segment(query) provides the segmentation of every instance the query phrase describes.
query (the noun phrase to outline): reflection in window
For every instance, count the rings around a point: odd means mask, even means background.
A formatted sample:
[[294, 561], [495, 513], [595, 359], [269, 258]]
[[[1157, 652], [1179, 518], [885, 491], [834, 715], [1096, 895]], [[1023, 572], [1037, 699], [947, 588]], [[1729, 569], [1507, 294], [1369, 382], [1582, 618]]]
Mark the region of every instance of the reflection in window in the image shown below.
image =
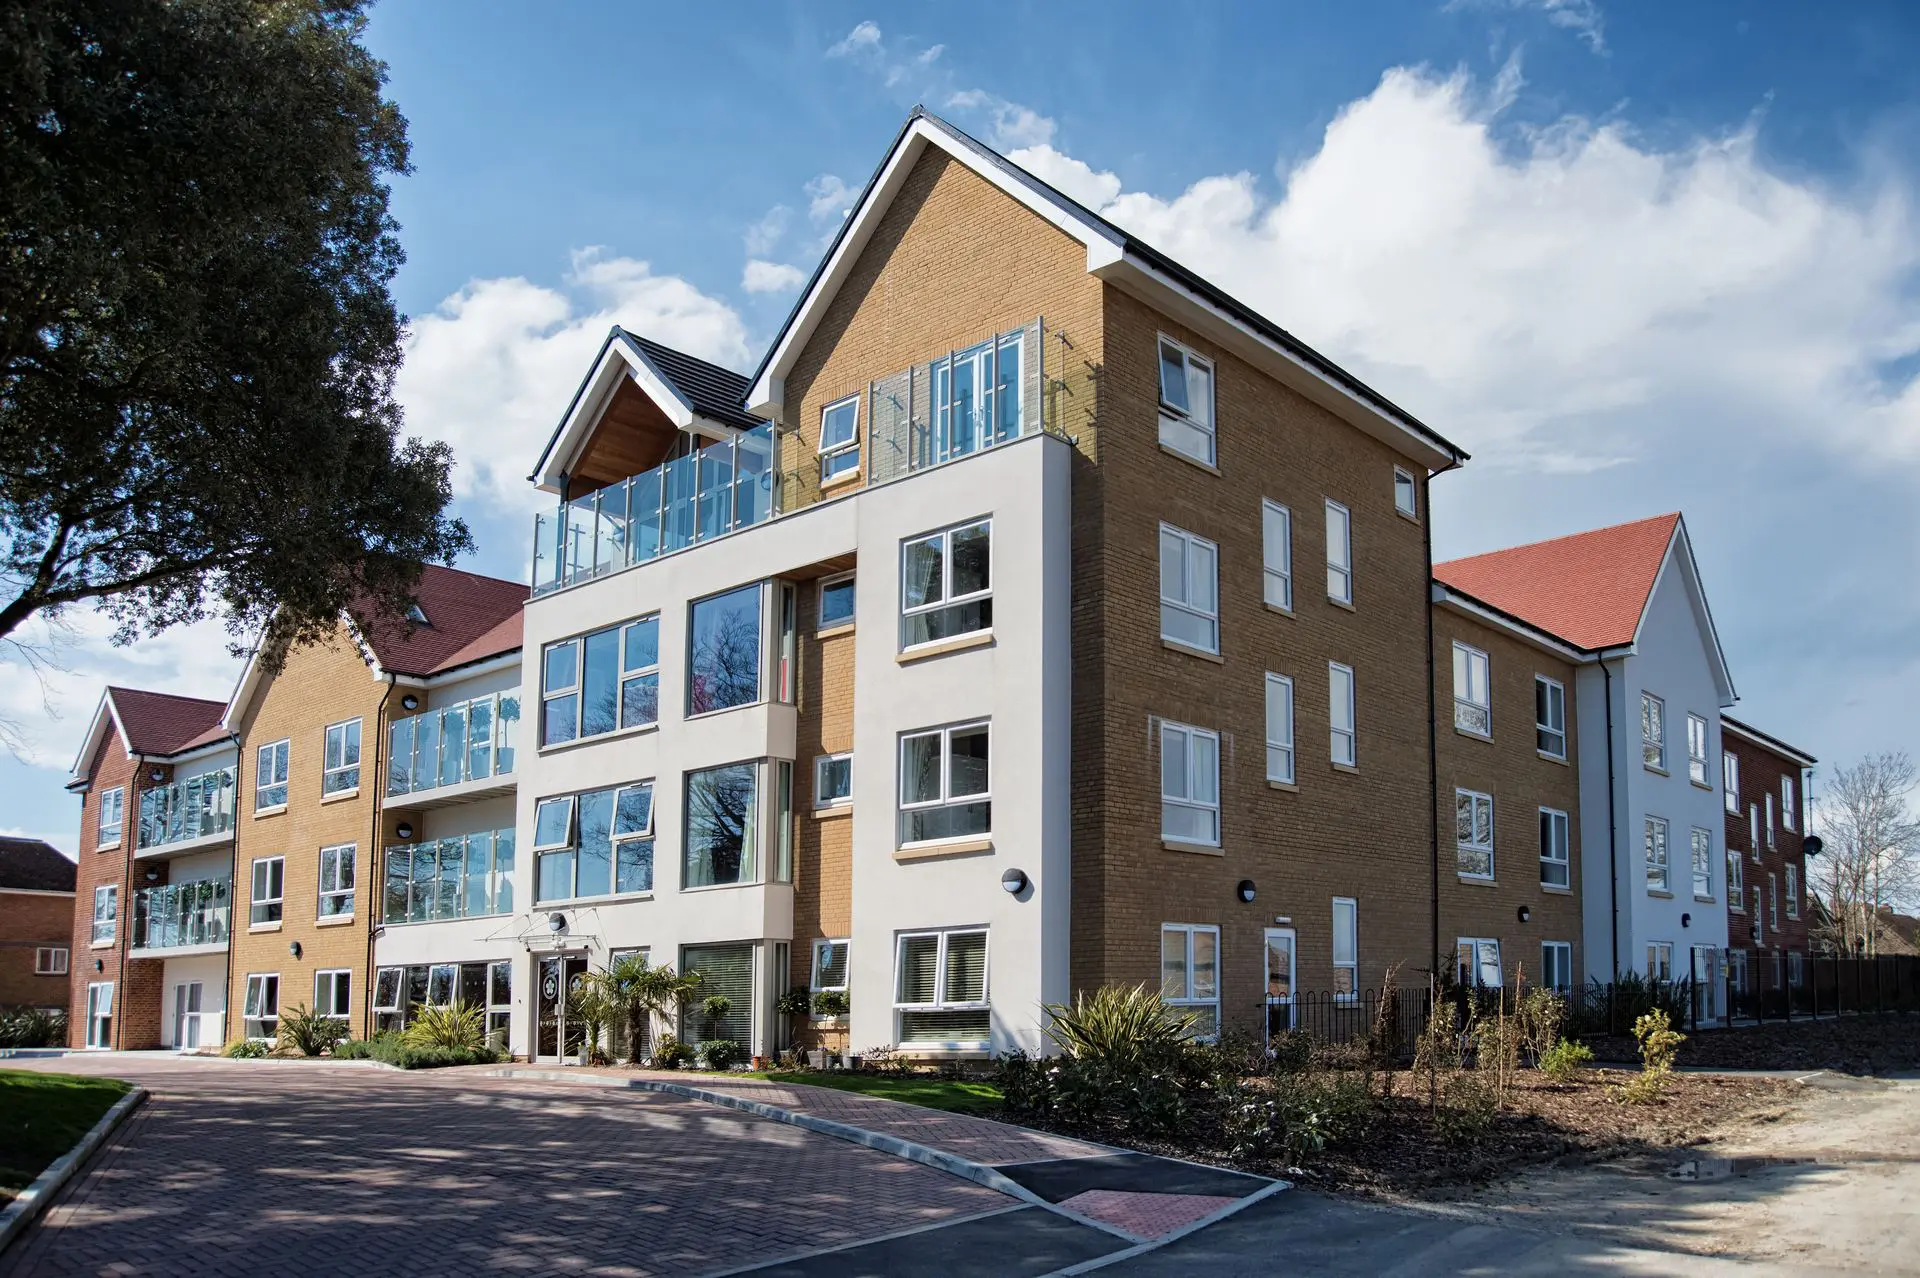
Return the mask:
[[902, 578], [902, 647], [910, 647], [992, 628], [991, 570], [991, 522], [981, 521], [906, 542], [903, 547]]
[[652, 784], [648, 782], [544, 799], [537, 803], [535, 825], [536, 903], [653, 890]]
[[744, 763], [689, 773], [686, 778], [685, 835], [682, 887], [697, 887], [752, 882], [757, 877], [755, 832], [759, 767], [757, 763]]
[[688, 714], [699, 714], [750, 704], [760, 700], [761, 635], [761, 586], [757, 583], [692, 604], [690, 625]]

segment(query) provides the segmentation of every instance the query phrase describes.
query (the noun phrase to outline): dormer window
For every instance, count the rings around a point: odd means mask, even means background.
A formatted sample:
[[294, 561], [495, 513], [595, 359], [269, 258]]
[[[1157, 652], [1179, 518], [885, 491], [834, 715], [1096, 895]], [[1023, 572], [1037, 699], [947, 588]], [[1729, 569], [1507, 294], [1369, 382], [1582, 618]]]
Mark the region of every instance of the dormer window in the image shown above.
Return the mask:
[[417, 602], [409, 605], [406, 612], [407, 620], [413, 624], [430, 627], [431, 623], [421, 606]]

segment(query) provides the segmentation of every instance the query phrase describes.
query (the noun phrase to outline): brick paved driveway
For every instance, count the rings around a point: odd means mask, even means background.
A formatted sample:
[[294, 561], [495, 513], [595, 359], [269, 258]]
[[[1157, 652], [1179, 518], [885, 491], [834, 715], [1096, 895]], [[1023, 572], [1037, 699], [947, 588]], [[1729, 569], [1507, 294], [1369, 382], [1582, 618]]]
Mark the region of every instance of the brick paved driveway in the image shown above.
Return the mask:
[[113, 1274], [245, 1275], [282, 1274], [426, 1275], [475, 1273], [637, 1275], [717, 1271], [1008, 1207], [1003, 1195], [937, 1171], [779, 1123], [671, 1096], [577, 1088], [564, 1083], [447, 1077], [340, 1065], [80, 1057], [18, 1064], [126, 1078], [148, 1087], [153, 1096], [32, 1230], [0, 1257], [0, 1277]]

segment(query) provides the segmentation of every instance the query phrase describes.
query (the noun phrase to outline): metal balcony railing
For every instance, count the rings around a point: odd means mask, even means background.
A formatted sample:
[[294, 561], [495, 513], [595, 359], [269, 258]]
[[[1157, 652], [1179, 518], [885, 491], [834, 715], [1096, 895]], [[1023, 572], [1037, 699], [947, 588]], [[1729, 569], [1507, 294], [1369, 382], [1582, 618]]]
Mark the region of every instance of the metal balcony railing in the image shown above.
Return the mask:
[[230, 767], [145, 791], [140, 796], [137, 847], [146, 849], [231, 831], [234, 823], [237, 767]]
[[391, 798], [513, 773], [515, 762], [515, 740], [520, 716], [518, 692], [501, 692], [430, 710], [390, 723], [386, 795]]
[[230, 878], [196, 880], [140, 889], [135, 892], [131, 943], [133, 950], [165, 949], [224, 944], [228, 941], [232, 886]]

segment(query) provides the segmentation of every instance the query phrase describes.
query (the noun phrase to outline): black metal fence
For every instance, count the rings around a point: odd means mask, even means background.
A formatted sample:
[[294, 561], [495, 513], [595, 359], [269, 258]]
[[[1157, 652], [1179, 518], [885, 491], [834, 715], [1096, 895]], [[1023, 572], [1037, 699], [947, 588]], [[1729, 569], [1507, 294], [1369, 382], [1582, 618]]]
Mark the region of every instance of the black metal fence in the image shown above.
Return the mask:
[[1379, 1028], [1383, 1039], [1382, 1048], [1396, 1057], [1410, 1058], [1429, 1017], [1430, 991], [1419, 987], [1394, 990], [1386, 1019], [1380, 1016], [1384, 993], [1370, 988], [1351, 995], [1328, 992], [1296, 992], [1289, 1001], [1266, 1003], [1268, 1037], [1296, 1030], [1324, 1043], [1345, 1044], [1364, 1042]]
[[1743, 972], [1737, 964], [1722, 982], [1720, 1006], [1733, 1024], [1896, 1012], [1920, 1012], [1920, 956], [1847, 957], [1823, 954], [1804, 955], [1795, 963], [1792, 955], [1758, 952], [1747, 955]]

